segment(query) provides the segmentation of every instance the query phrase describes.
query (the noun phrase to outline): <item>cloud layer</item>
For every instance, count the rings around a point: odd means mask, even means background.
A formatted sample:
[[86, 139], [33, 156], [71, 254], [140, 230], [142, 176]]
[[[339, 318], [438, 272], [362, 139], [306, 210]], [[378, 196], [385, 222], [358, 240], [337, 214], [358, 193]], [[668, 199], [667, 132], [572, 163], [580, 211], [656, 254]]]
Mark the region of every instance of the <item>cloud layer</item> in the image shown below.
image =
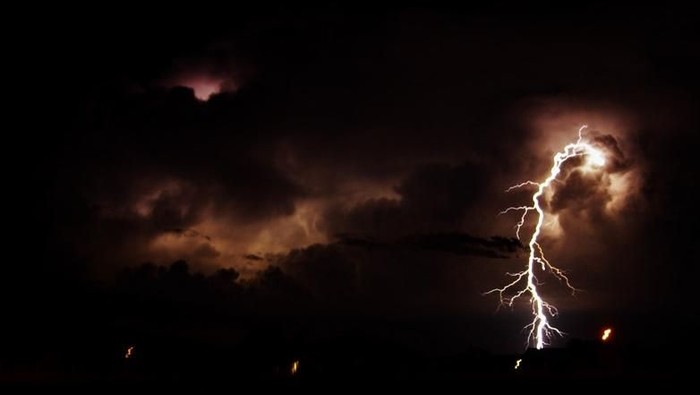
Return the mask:
[[[570, 161], [544, 203], [551, 215], [543, 239], [552, 259], [571, 272], [577, 286], [592, 292], [572, 303], [582, 308], [633, 304], [649, 298], [633, 285], [652, 282], [661, 250], [650, 250], [649, 240], [657, 240], [659, 217], [681, 224], [691, 200], [677, 199], [685, 187], [696, 188], [686, 167], [672, 164], [676, 141], [693, 137], [698, 123], [691, 116], [693, 84], [680, 86], [660, 42], [643, 34], [638, 25], [620, 26], [605, 20], [596, 25], [551, 21], [543, 26], [514, 19], [456, 18], [437, 12], [402, 11], [383, 16], [329, 16], [307, 19], [283, 18], [215, 40], [209, 37], [183, 53], [168, 53], [146, 64], [154, 71], [116, 76], [106, 67], [103, 85], [84, 81], [74, 105], [73, 119], [44, 165], [55, 210], [50, 229], [62, 246], [100, 276], [143, 262], [168, 264], [180, 258], [207, 272], [233, 266], [248, 281], [270, 266], [277, 267], [309, 290], [350, 309], [365, 306], [479, 309], [480, 292], [502, 283], [504, 273], [522, 266], [521, 244], [512, 238], [515, 217], [496, 214], [506, 207], [528, 202], [528, 191], [503, 192], [510, 184], [547, 175], [553, 153], [575, 138], [579, 125], [589, 123], [587, 138], [608, 154], [604, 171], [586, 171], [578, 159]], [[698, 59], [681, 42], [671, 50], [692, 62]], [[206, 101], [200, 93], [201, 81], [218, 85]], [[664, 251], [674, 250], [674, 237], [660, 236]], [[566, 297], [552, 286], [553, 297]]]

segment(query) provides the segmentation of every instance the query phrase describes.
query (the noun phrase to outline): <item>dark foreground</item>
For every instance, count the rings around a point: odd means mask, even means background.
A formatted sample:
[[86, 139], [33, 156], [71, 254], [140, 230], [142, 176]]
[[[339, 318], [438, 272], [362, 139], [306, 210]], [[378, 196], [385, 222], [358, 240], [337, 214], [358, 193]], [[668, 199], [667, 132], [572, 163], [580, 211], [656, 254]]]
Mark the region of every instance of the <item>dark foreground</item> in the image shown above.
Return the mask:
[[440, 357], [429, 357], [390, 345], [373, 343], [370, 339], [346, 338], [317, 344], [304, 350], [295, 350], [279, 345], [228, 348], [193, 344], [172, 347], [167, 340], [152, 339], [150, 344], [135, 344], [132, 349], [118, 350], [108, 357], [97, 358], [93, 361], [69, 361], [47, 356], [44, 360], [28, 365], [5, 366], [0, 377], [2, 384], [59, 385], [67, 384], [112, 385], [141, 385], [170, 387], [189, 386], [203, 387], [242, 386], [296, 388], [325, 388], [329, 385], [349, 386], [371, 384], [385, 384], [395, 386], [422, 384], [448, 386], [465, 384], [474, 381], [490, 381], [496, 388], [542, 380], [607, 381], [614, 380], [637, 381], [673, 380], [688, 377], [690, 367], [683, 367], [683, 358], [661, 350], [652, 351], [633, 347], [621, 348], [614, 345], [573, 340], [564, 348], [552, 348], [539, 351], [531, 349], [521, 355], [497, 355], [478, 350]]

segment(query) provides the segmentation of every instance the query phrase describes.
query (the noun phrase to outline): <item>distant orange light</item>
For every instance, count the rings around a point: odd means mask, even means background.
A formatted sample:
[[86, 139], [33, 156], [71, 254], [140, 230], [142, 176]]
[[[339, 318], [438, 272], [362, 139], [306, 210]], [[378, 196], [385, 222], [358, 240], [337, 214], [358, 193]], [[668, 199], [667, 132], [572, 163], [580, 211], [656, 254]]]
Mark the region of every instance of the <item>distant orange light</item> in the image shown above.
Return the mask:
[[297, 374], [299, 366], [299, 361], [297, 360], [292, 363], [291, 370], [290, 370], [292, 375], [293, 375]]
[[124, 356], [125, 359], [129, 359], [133, 356], [134, 346], [129, 346], [126, 351], [126, 352]]
[[608, 341], [612, 333], [612, 329], [610, 328], [605, 328], [601, 337], [601, 340], [605, 342], [606, 341]]

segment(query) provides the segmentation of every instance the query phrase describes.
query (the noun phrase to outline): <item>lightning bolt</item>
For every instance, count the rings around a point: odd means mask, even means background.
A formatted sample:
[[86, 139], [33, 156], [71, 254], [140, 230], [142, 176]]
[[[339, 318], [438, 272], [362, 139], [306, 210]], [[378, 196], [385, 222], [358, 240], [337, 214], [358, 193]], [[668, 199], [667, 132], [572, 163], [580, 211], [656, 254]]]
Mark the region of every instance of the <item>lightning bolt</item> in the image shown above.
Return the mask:
[[[499, 216], [513, 211], [523, 212], [515, 226], [517, 239], [521, 238], [521, 229], [525, 224], [529, 214], [536, 213], [537, 219], [535, 227], [528, 243], [529, 255], [526, 268], [522, 271], [515, 273], [506, 273], [514, 280], [504, 286], [487, 291], [483, 295], [495, 293], [499, 295], [500, 302], [499, 306], [505, 306], [512, 307], [515, 300], [529, 293], [533, 317], [532, 322], [524, 327], [529, 330], [527, 345], [534, 341], [536, 349], [542, 349], [553, 334], [562, 336], [563, 332], [553, 326], [549, 322], [548, 317], [553, 317], [558, 314], [558, 310], [542, 298], [538, 290], [539, 283], [536, 276], [538, 268], [543, 272], [549, 271], [558, 279], [574, 294], [576, 290], [571, 284], [565, 272], [551, 264], [545, 256], [542, 247], [538, 241], [544, 221], [545, 213], [540, 204], [540, 199], [546, 191], [557, 178], [561, 171], [562, 165], [568, 160], [575, 157], [585, 156], [587, 161], [585, 165], [592, 168], [605, 166], [605, 156], [601, 151], [583, 140], [582, 132], [588, 125], [584, 125], [579, 128], [577, 142], [566, 145], [563, 150], [554, 155], [553, 162], [549, 175], [545, 180], [540, 182], [528, 181], [512, 186], [505, 191], [507, 192], [526, 187], [533, 187], [537, 190], [532, 194], [532, 205], [509, 207], [500, 212]], [[513, 293], [517, 286], [524, 282], [524, 287], [518, 289]]]

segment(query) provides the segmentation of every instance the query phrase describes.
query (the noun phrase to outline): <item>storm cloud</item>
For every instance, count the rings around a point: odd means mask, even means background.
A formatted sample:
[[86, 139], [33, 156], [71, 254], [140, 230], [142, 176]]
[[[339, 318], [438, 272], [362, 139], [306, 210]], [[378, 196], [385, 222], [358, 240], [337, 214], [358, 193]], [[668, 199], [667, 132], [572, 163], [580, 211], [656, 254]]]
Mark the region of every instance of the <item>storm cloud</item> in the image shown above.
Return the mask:
[[[459, 15], [429, 9], [383, 11], [375, 15], [339, 14], [254, 16], [222, 34], [191, 34], [183, 47], [167, 41], [154, 52], [158, 38], [123, 37], [131, 46], [110, 41], [92, 57], [75, 56], [72, 75], [80, 76], [70, 96], [70, 122], [53, 136], [41, 170], [51, 202], [48, 230], [63, 253], [76, 257], [101, 278], [145, 261], [164, 266], [182, 258], [204, 273], [234, 267], [241, 281], [252, 281], [266, 270], [280, 270], [313, 294], [355, 308], [381, 300], [385, 306], [478, 309], [480, 293], [502, 283], [504, 273], [522, 267], [522, 244], [513, 238], [515, 217], [497, 214], [506, 207], [529, 202], [529, 190], [504, 192], [511, 184], [546, 176], [554, 153], [575, 139], [579, 126], [589, 124], [586, 137], [608, 154], [604, 171], [586, 172], [581, 158], [571, 160], [543, 203], [553, 217], [542, 237], [553, 258], [576, 277], [578, 287], [599, 293], [579, 298], [581, 306], [599, 306], [625, 289], [621, 304], [634, 305], [644, 292], [632, 285], [653, 281], [662, 251], [638, 251], [632, 263], [628, 250], [660, 238], [668, 252], [688, 238], [658, 235], [658, 221], [685, 225], [685, 209], [694, 203], [685, 190], [695, 191], [686, 148], [675, 149], [676, 141], [694, 138], [698, 120], [692, 116], [698, 80], [682, 64], [697, 64], [697, 54], [689, 47], [684, 24], [668, 26], [658, 36], [643, 29], [646, 19], [621, 25], [605, 18], [593, 22], [577, 16], [548, 19]], [[217, 85], [206, 98], [198, 93], [202, 84]], [[628, 278], [623, 274], [633, 267], [640, 277]], [[663, 287], [670, 290], [676, 280], [668, 277]], [[669, 61], [668, 52], [684, 61]], [[89, 77], [100, 73], [99, 84]]]

